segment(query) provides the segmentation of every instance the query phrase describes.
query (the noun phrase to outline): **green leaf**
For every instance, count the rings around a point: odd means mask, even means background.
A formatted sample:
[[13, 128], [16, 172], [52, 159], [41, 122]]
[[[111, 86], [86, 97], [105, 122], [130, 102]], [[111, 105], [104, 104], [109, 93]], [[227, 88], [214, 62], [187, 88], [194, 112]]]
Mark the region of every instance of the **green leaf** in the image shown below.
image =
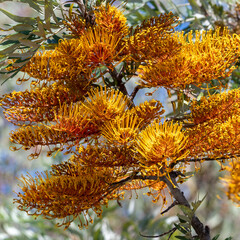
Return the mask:
[[187, 231], [180, 226], [180, 224], [178, 224], [174, 223], [174, 225], [178, 230], [184, 234], [187, 234]]
[[22, 2], [26, 3], [33, 9], [40, 13], [42, 12], [42, 10], [38, 4], [37, 5], [37, 1], [27, 0], [19, 0]]
[[40, 31], [35, 31], [34, 34], [35, 34], [45, 39], [46, 39], [46, 33], [45, 35], [44, 25], [40, 19], [39, 17], [35, 18], [37, 19], [38, 26], [38, 30]]
[[36, 19], [31, 17], [23, 17], [17, 16], [13, 14], [12, 14], [5, 10], [0, 8], [0, 11], [10, 18], [16, 22], [18, 22], [32, 25], [35, 24], [36, 24]]
[[191, 203], [193, 208], [193, 211], [194, 213], [204, 200], [206, 198], [207, 194], [202, 198], [204, 199], [200, 200], [199, 200], [194, 203], [195, 202]]
[[219, 238], [220, 234], [216, 235], [216, 236], [211, 239], [213, 240], [217, 240]]
[[193, 214], [193, 213], [192, 209], [188, 207], [183, 205], [179, 205], [179, 207], [185, 215], [192, 216]]
[[187, 222], [189, 222], [190, 221], [189, 217], [188, 217], [184, 215], [177, 214], [178, 218]]
[[192, 238], [188, 238], [183, 236], [175, 236], [175, 238], [182, 240], [188, 240]]

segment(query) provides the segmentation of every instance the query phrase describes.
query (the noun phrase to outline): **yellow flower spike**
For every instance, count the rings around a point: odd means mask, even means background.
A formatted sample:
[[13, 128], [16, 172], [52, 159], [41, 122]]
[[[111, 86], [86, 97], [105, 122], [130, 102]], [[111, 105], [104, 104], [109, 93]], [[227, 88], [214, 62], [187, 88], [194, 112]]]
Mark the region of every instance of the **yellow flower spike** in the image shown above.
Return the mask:
[[[132, 156], [132, 152], [128, 149], [126, 148], [113, 145], [107, 144], [104, 142], [100, 142], [93, 145], [89, 144], [85, 149], [83, 146], [79, 146], [76, 150], [79, 152], [75, 152], [73, 156], [69, 160], [74, 163], [77, 162], [81, 162], [84, 166], [101, 167], [119, 167], [122, 169], [119, 169], [120, 173], [125, 174], [129, 169], [129, 167], [137, 167], [137, 160]], [[111, 155], [111, 158], [109, 158], [109, 155]]]
[[148, 125], [150, 123], [155, 119], [157, 118], [159, 119], [160, 117], [165, 111], [160, 101], [158, 101], [153, 99], [149, 101], [146, 101], [138, 106], [136, 106], [128, 110], [128, 114], [132, 114], [138, 116], [139, 120], [143, 120], [142, 124], [140, 125], [144, 126]]
[[235, 89], [237, 90], [231, 90], [227, 92], [223, 92], [219, 94], [214, 94], [210, 96], [205, 96], [200, 99], [200, 101], [194, 101], [192, 102], [190, 107], [192, 118], [195, 124], [199, 124], [216, 118], [219, 122], [223, 122], [227, 120], [230, 116], [235, 115], [240, 115], [240, 89]]
[[37, 122], [44, 122], [51, 121], [54, 116], [54, 111], [57, 111], [61, 102], [69, 103], [70, 102], [80, 100], [84, 96], [71, 93], [73, 92], [66, 87], [55, 82], [51, 85], [45, 85], [33, 88], [32, 90], [26, 90], [22, 92], [13, 92], [9, 94], [5, 94], [0, 100], [0, 105], [4, 110], [4, 114], [7, 120], [12, 123], [16, 125], [31, 125]]
[[222, 178], [222, 180], [226, 183], [224, 184], [228, 187], [226, 193], [226, 194], [228, 197], [230, 199], [239, 206], [240, 206], [240, 160], [238, 157], [231, 162], [229, 162], [230, 166], [226, 166], [226, 171], [231, 175], [227, 175]]
[[175, 37], [170, 34], [173, 32], [174, 26], [173, 26], [177, 21], [171, 12], [168, 14], [162, 14], [158, 17], [154, 17], [145, 22], [139, 26], [135, 29], [133, 34], [126, 43], [126, 48], [132, 56], [135, 61], [142, 61], [154, 59], [165, 59], [177, 52], [180, 46], [179, 43]]
[[112, 34], [113, 33], [119, 36], [119, 37], [128, 35], [129, 29], [127, 25], [127, 20], [123, 13], [118, 9], [115, 7], [108, 4], [105, 8], [105, 6], [102, 6], [98, 8], [94, 12], [95, 17], [96, 17], [95, 21], [98, 26], [103, 29], [107, 32]]
[[131, 115], [127, 114], [120, 117], [118, 117], [113, 121], [106, 122], [101, 129], [101, 135], [102, 135], [107, 139], [109, 143], [111, 143], [115, 145], [122, 145], [131, 147], [140, 129], [139, 128], [142, 122], [142, 119], [140, 119], [135, 115]]
[[141, 156], [138, 160], [142, 166], [151, 167], [151, 165], [156, 166], [165, 174], [173, 169], [169, 169], [171, 164], [176, 164], [178, 161], [187, 157], [188, 153], [187, 151], [184, 151], [187, 141], [187, 137], [182, 129], [182, 126], [177, 124], [173, 124], [173, 122], [164, 122], [163, 124], [159, 121], [156, 120], [139, 134], [139, 136], [136, 141], [137, 143], [135, 149]]
[[118, 199], [121, 195], [121, 193], [111, 192], [109, 186], [111, 182], [116, 180], [106, 168], [100, 168], [96, 169], [83, 167], [77, 164], [70, 166], [66, 175], [65, 166], [60, 164], [54, 166], [58, 168], [57, 177], [53, 171], [49, 173], [47, 172], [41, 174], [37, 172], [37, 177], [33, 178], [30, 174], [20, 180], [23, 184], [22, 188], [22, 193], [17, 193], [17, 198], [13, 201], [19, 204], [18, 207], [20, 210], [25, 211], [30, 215], [38, 216], [41, 215], [48, 219], [61, 219], [63, 223], [59, 223], [59, 226], [69, 227], [70, 223], [78, 217], [80, 220], [80, 225], [87, 227], [88, 223], [92, 221], [88, 214], [88, 210], [92, 209], [100, 218], [102, 210], [102, 206], [107, 205], [108, 201]]
[[89, 29], [82, 38], [82, 40], [84, 43], [84, 47], [85, 51], [89, 53], [88, 62], [90, 66], [95, 67], [101, 65], [110, 66], [115, 62], [113, 61], [117, 61], [117, 64], [121, 62], [124, 58], [120, 58], [119, 60], [118, 56], [124, 48], [119, 49], [119, 43], [120, 39], [118, 34], [110, 33], [101, 28], [97, 26], [93, 28]]
[[224, 122], [218, 121], [218, 119], [214, 118], [206, 122], [197, 125], [189, 129], [185, 132], [188, 137], [188, 143], [186, 147], [190, 152], [188, 157], [198, 157], [198, 158], [207, 156], [214, 159], [225, 157], [225, 158], [233, 156], [240, 154], [239, 146], [240, 142], [240, 118], [238, 115], [234, 115], [230, 117]]
[[200, 33], [196, 31], [197, 40], [193, 41], [191, 32], [185, 35], [181, 33], [175, 33], [171, 36], [178, 39], [180, 45], [182, 45], [177, 53], [164, 60], [165, 59], [159, 59], [153, 64], [141, 67], [139, 70], [140, 77], [144, 80], [139, 83], [146, 87], [155, 87], [178, 88], [185, 88], [188, 84], [194, 84], [200, 87], [202, 83], [207, 83], [214, 79], [219, 79], [228, 77], [236, 67], [234, 65], [239, 58], [240, 50], [239, 46], [240, 42], [240, 35], [230, 35], [226, 29], [223, 35], [219, 35], [219, 30], [214, 33], [211, 31]]
[[114, 119], [114, 118], [123, 114], [127, 107], [128, 103], [127, 97], [123, 95], [120, 91], [112, 89], [108, 89], [105, 87], [100, 86], [100, 88], [94, 89], [91, 90], [88, 95], [88, 98], [85, 98], [85, 102], [83, 104], [93, 116], [93, 121], [97, 124], [101, 124], [106, 121]]
[[68, 104], [64, 103], [59, 109], [54, 118], [50, 124], [50, 128], [54, 129], [54, 130], [66, 132], [80, 139], [83, 138], [87, 137], [93, 134], [95, 134], [99, 132], [99, 130], [96, 126], [92, 120], [91, 112], [90, 112], [83, 106], [81, 102], [77, 102], [79, 103], [73, 104], [74, 103]]
[[[19, 144], [25, 147], [47, 146], [60, 144], [61, 145], [65, 144], [65, 147], [70, 147], [74, 146], [76, 141], [80, 141], [79, 140], [75, 135], [72, 135], [64, 131], [59, 131], [52, 129], [49, 127], [42, 125], [40, 126], [31, 126], [21, 127], [16, 130], [11, 132], [10, 135], [10, 141], [15, 144]], [[29, 155], [34, 158], [39, 156], [41, 150], [39, 150], [39, 152], [34, 152], [36, 153]], [[37, 151], [37, 147], [36, 150]]]

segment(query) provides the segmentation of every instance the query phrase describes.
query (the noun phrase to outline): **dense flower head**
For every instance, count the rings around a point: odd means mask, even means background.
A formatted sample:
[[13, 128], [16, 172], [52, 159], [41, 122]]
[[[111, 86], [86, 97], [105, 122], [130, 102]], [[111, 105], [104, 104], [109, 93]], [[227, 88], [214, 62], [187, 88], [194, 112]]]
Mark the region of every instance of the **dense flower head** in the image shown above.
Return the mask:
[[239, 35], [231, 35], [226, 29], [223, 35], [220, 36], [218, 28], [214, 34], [211, 29], [207, 32], [196, 32], [194, 41], [192, 31], [184, 36], [182, 32], [173, 34], [178, 40], [181, 45], [180, 50], [175, 54], [165, 59], [157, 59], [156, 62], [150, 62], [146, 66], [142, 66], [139, 70], [141, 79], [140, 84], [146, 87], [151, 87], [180, 88], [184, 88], [190, 84], [194, 84], [200, 87], [203, 83], [207, 83], [214, 79], [227, 78], [236, 67], [234, 65], [238, 59], [240, 51], [239, 45], [240, 43], [240, 39]]
[[44, 122], [51, 121], [54, 117], [54, 112], [58, 111], [61, 102], [69, 103], [78, 101], [82, 99], [83, 97], [80, 93], [79, 97], [76, 93], [73, 96], [73, 92], [65, 86], [58, 84], [56, 82], [52, 84], [43, 84], [39, 86], [34, 87], [29, 91], [28, 89], [24, 91], [20, 92], [13, 91], [12, 93], [6, 94], [0, 99], [0, 105], [4, 110], [4, 114], [7, 120], [12, 123], [16, 125], [30, 125], [35, 124], [39, 122]]
[[240, 163], [239, 158], [235, 158], [237, 159], [233, 159], [230, 163], [229, 161], [229, 166], [226, 166], [225, 169], [229, 174], [230, 175], [226, 175], [223, 179], [225, 182], [227, 186], [227, 190], [226, 193], [229, 199], [230, 199], [234, 202], [239, 206], [240, 206]]
[[240, 115], [240, 89], [235, 89], [237, 90], [231, 90], [227, 92], [223, 92], [218, 94], [214, 94], [209, 96], [203, 97], [198, 101], [192, 101], [190, 108], [191, 112], [191, 115], [195, 124], [198, 124], [217, 118], [219, 122], [223, 122], [227, 120], [230, 116], [235, 115]]
[[[71, 8], [63, 24], [71, 34], [58, 42], [53, 50], [40, 49], [21, 70], [29, 76], [18, 80], [23, 82], [31, 79], [30, 90], [6, 94], [0, 100], [0, 105], [4, 110], [5, 118], [19, 127], [10, 133], [10, 141], [19, 147], [12, 146], [13, 150], [32, 149], [29, 159], [37, 158], [44, 147], [48, 148], [47, 156], [60, 152], [71, 155], [67, 162], [51, 165], [51, 172], [37, 173], [35, 178], [29, 174], [21, 179], [22, 185], [15, 202], [19, 204], [18, 208], [35, 216], [42, 215], [48, 219], [56, 218], [64, 220], [61, 224], [67, 228], [72, 221], [78, 218], [80, 228], [88, 226], [92, 219], [88, 212], [91, 208], [100, 217], [102, 212], [102, 206], [107, 206], [109, 200], [123, 199], [124, 191], [149, 188], [148, 195], [152, 196], [155, 202], [161, 197], [164, 205], [166, 201], [165, 190], [173, 174], [184, 173], [189, 159], [209, 157], [216, 159], [221, 157], [230, 158], [240, 154], [239, 147], [240, 142], [239, 91], [235, 90], [191, 101], [189, 117], [184, 119], [183, 124], [176, 122], [182, 118], [162, 119], [164, 111], [161, 102], [155, 100], [145, 101], [136, 107], [134, 98], [140, 88], [162, 87], [178, 91], [192, 84], [197, 86], [229, 76], [234, 69], [240, 53], [240, 35], [230, 35], [226, 29], [213, 31], [191, 33], [174, 32], [174, 28], [178, 25], [178, 20], [172, 13], [161, 14], [146, 21], [134, 28], [129, 28], [122, 12], [115, 7], [108, 4], [94, 7], [89, 11], [73, 13]], [[229, 196], [239, 200], [239, 192], [237, 198], [233, 189], [237, 181], [238, 165], [232, 165]], [[131, 94], [126, 84], [132, 76], [138, 76], [142, 78]]]
[[228, 120], [224, 122], [218, 121], [218, 119], [212, 119], [207, 122], [202, 123], [195, 126], [191, 128], [186, 131], [186, 135], [188, 136], [188, 143], [186, 147], [190, 152], [189, 157], [206, 157], [206, 156], [217, 159], [218, 158], [224, 157], [226, 158], [234, 156], [240, 153], [239, 149], [240, 139], [240, 117], [235, 115], [228, 118]]
[[141, 157], [139, 157], [140, 164], [148, 166], [155, 165], [161, 169], [165, 174], [173, 169], [169, 166], [177, 163], [177, 161], [186, 157], [188, 153], [186, 152], [180, 153], [185, 147], [187, 140], [187, 138], [182, 130], [182, 126], [180, 125], [166, 122], [162, 123], [158, 121], [154, 121], [154, 122], [141, 132], [137, 140], [136, 151], [140, 153]]
[[115, 7], [108, 4], [105, 8], [103, 5], [99, 7], [94, 11], [95, 19], [96, 24], [102, 29], [110, 34], [116, 34], [119, 38], [127, 35], [129, 31], [129, 29], [127, 25], [127, 20], [126, 18], [120, 10]]
[[[23, 186], [21, 187], [22, 191], [17, 194], [18, 197], [14, 201], [19, 204], [19, 209], [26, 211], [31, 215], [37, 216], [41, 215], [47, 219], [53, 219], [55, 218], [62, 219], [62, 223], [59, 226], [63, 225], [67, 228], [74, 219], [78, 218], [80, 222], [79, 228], [87, 227], [89, 222], [92, 222], [92, 219], [88, 213], [88, 209], [92, 209], [99, 217], [102, 213], [102, 206], [107, 206], [109, 200], [121, 198], [121, 193], [113, 193], [109, 187], [110, 183], [115, 180], [112, 175], [111, 171], [106, 168], [100, 168], [82, 167], [78, 164], [63, 164], [60, 166], [53, 166], [53, 172], [42, 174], [37, 173], [36, 179], [29, 175], [21, 179]], [[82, 214], [83, 219], [79, 218]]]

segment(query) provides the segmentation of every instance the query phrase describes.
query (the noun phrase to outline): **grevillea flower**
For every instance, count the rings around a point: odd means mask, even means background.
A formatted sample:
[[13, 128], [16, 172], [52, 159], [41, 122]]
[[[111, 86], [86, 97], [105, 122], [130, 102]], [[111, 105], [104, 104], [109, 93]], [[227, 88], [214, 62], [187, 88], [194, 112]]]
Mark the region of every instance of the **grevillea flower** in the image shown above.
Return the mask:
[[106, 7], [102, 5], [94, 11], [95, 19], [96, 24], [102, 29], [110, 34], [113, 34], [118, 35], [119, 38], [127, 35], [129, 31], [129, 29], [127, 25], [127, 20], [123, 13], [118, 9], [115, 7], [108, 4]]
[[83, 166], [100, 167], [112, 167], [116, 169], [121, 168], [122, 169], [118, 169], [123, 173], [128, 173], [130, 166], [132, 170], [133, 168], [137, 169], [138, 167], [138, 162], [133, 156], [132, 151], [124, 147], [107, 144], [106, 144], [105, 140], [104, 142], [100, 141], [96, 141], [94, 144], [90, 144], [85, 147], [82, 145], [78, 146], [75, 151], [70, 160], [73, 162], [81, 162]]
[[143, 103], [128, 110], [128, 114], [132, 115], [137, 115], [138, 119], [141, 120], [142, 120], [141, 126], [144, 127], [148, 125], [150, 123], [155, 119], [157, 118], [160, 119], [160, 117], [165, 111], [163, 108], [162, 104], [158, 101], [153, 99], [149, 101], [146, 101]]
[[98, 124], [97, 122], [101, 123], [105, 121], [111, 120], [118, 116], [123, 114], [127, 107], [128, 103], [127, 97], [123, 95], [120, 91], [112, 89], [107, 89], [105, 86], [104, 88], [100, 86], [100, 88], [94, 89], [91, 90], [88, 95], [88, 98], [85, 98], [85, 102], [83, 104], [87, 110], [88, 108], [89, 112], [91, 112], [94, 117], [96, 124]]
[[232, 90], [218, 94], [214, 94], [210, 96], [203, 97], [198, 101], [192, 101], [190, 106], [191, 114], [194, 123], [196, 124], [200, 124], [202, 123], [216, 118], [219, 122], [223, 122], [227, 120], [231, 116], [236, 115], [240, 116], [240, 89], [235, 89], [237, 90]]
[[201, 124], [199, 124], [187, 130], [185, 133], [188, 137], [188, 142], [186, 148], [190, 150], [189, 157], [205, 157], [207, 156], [215, 159], [223, 157], [227, 158], [235, 156], [240, 153], [239, 149], [240, 139], [240, 117], [234, 115], [229, 117], [227, 121], [223, 122], [219, 121], [215, 118]]
[[122, 145], [126, 147], [131, 147], [139, 131], [139, 124], [140, 126], [142, 121], [135, 115], [131, 115], [127, 114], [120, 117], [118, 117], [113, 121], [106, 122], [101, 129], [101, 135], [105, 137], [108, 141], [108, 142], [117, 146]]
[[109, 187], [112, 181], [116, 180], [113, 176], [112, 171], [105, 168], [99, 168], [83, 167], [78, 163], [63, 163], [58, 165], [53, 165], [53, 170], [49, 173], [41, 174], [37, 173], [36, 179], [29, 175], [20, 179], [24, 186], [21, 186], [22, 192], [19, 192], [14, 202], [19, 204], [18, 208], [27, 212], [31, 215], [37, 216], [41, 215], [47, 219], [61, 219], [62, 223], [58, 225], [61, 226], [63, 225], [67, 228], [74, 219], [78, 218], [80, 223], [78, 227], [87, 227], [89, 222], [91, 223], [92, 219], [88, 213], [89, 209], [91, 209], [100, 217], [102, 213], [102, 206], [107, 206], [109, 200], [120, 199], [122, 194], [112, 191]]
[[226, 166], [225, 169], [226, 170], [229, 172], [229, 175], [226, 175], [222, 180], [226, 183], [227, 187], [227, 189], [226, 193], [229, 199], [230, 199], [234, 202], [239, 206], [240, 206], [240, 159], [238, 158], [234, 159], [233, 158], [232, 162], [229, 162], [229, 166]]
[[83, 96], [75, 94], [69, 89], [66, 86], [58, 84], [56, 82], [52, 84], [45, 84], [41, 86], [33, 88], [30, 91], [26, 90], [22, 92], [13, 92], [9, 94], [5, 94], [0, 100], [0, 105], [4, 110], [4, 114], [7, 120], [12, 123], [16, 125], [30, 125], [35, 124], [38, 122], [44, 122], [51, 121], [54, 117], [54, 112], [58, 111], [61, 102], [69, 103], [74, 102], [83, 98]]
[[153, 165], [162, 170], [162, 173], [166, 174], [168, 172], [172, 170], [171, 164], [177, 164], [177, 160], [184, 159], [189, 153], [183, 151], [186, 145], [187, 141], [187, 136], [185, 135], [181, 125], [166, 122], [165, 121], [163, 125], [160, 121], [155, 121], [141, 132], [138, 137], [136, 141], [137, 142], [135, 150], [142, 156], [138, 160], [143, 166], [150, 167]]
[[139, 61], [150, 60], [154, 58], [166, 59], [170, 55], [175, 53], [179, 47], [178, 42], [176, 38], [172, 37], [171, 32], [172, 34], [174, 27], [174, 23], [176, 27], [177, 18], [173, 16], [172, 12], [168, 14], [162, 14], [158, 17], [154, 17], [147, 21], [143, 23], [135, 29], [133, 34], [126, 42], [126, 47], [125, 51], [129, 51], [132, 57], [135, 61]]
[[183, 36], [183, 33], [175, 33], [171, 36], [177, 36], [178, 41], [182, 45], [177, 53], [165, 59], [158, 59], [154, 62], [149, 62], [148, 66], [143, 66], [139, 69], [140, 77], [144, 80], [139, 82], [142, 86], [149, 87], [183, 88], [190, 84], [194, 84], [198, 86], [204, 83], [210, 82], [213, 79], [227, 78], [236, 67], [234, 65], [239, 57], [240, 50], [239, 46], [240, 42], [240, 36], [236, 35], [231, 35], [226, 29], [223, 35], [219, 35], [219, 30], [218, 28], [214, 34], [211, 30], [207, 32], [196, 32], [195, 40], [193, 40], [193, 33], [191, 32]]
[[95, 27], [90, 29], [89, 29], [82, 38], [82, 42], [84, 42], [84, 50], [89, 53], [88, 60], [90, 66], [95, 67], [100, 65], [101, 64], [107, 66], [111, 66], [109, 65], [113, 64], [116, 60], [119, 64], [121, 60], [119, 60], [118, 56], [121, 52], [123, 48], [119, 49], [119, 43], [120, 39], [118, 35], [116, 34], [110, 33], [103, 29], [98, 26]]

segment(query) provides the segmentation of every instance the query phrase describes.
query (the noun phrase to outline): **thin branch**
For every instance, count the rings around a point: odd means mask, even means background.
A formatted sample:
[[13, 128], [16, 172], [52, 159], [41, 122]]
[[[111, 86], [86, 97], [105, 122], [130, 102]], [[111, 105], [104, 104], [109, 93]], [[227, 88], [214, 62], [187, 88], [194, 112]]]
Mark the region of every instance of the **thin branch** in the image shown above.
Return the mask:
[[135, 97], [138, 92], [142, 87], [139, 85], [137, 85], [134, 89], [130, 96], [131, 101], [133, 101]]
[[168, 208], [161, 212], [161, 216], [162, 215], [170, 210], [170, 209], [179, 204], [179, 203], [175, 200]]
[[[180, 204], [186, 206], [190, 208], [190, 204], [189, 203], [185, 197], [183, 192], [180, 189], [176, 181], [175, 176], [173, 176], [170, 172], [169, 176], [171, 177], [163, 177], [164, 179], [164, 181], [167, 185], [172, 195], [176, 200]], [[209, 240], [211, 239], [210, 235], [210, 231], [208, 226], [204, 226], [200, 220], [194, 215], [193, 216], [191, 222], [191, 224], [198, 236], [199, 236], [200, 240]]]
[[155, 236], [148, 235], [144, 235], [139, 232], [139, 233], [141, 237], [150, 238], [156, 238], [164, 236], [168, 234], [170, 234], [170, 237], [177, 229], [175, 226], [174, 228], [170, 230], [167, 232], [163, 233], [159, 235], [153, 235]]

